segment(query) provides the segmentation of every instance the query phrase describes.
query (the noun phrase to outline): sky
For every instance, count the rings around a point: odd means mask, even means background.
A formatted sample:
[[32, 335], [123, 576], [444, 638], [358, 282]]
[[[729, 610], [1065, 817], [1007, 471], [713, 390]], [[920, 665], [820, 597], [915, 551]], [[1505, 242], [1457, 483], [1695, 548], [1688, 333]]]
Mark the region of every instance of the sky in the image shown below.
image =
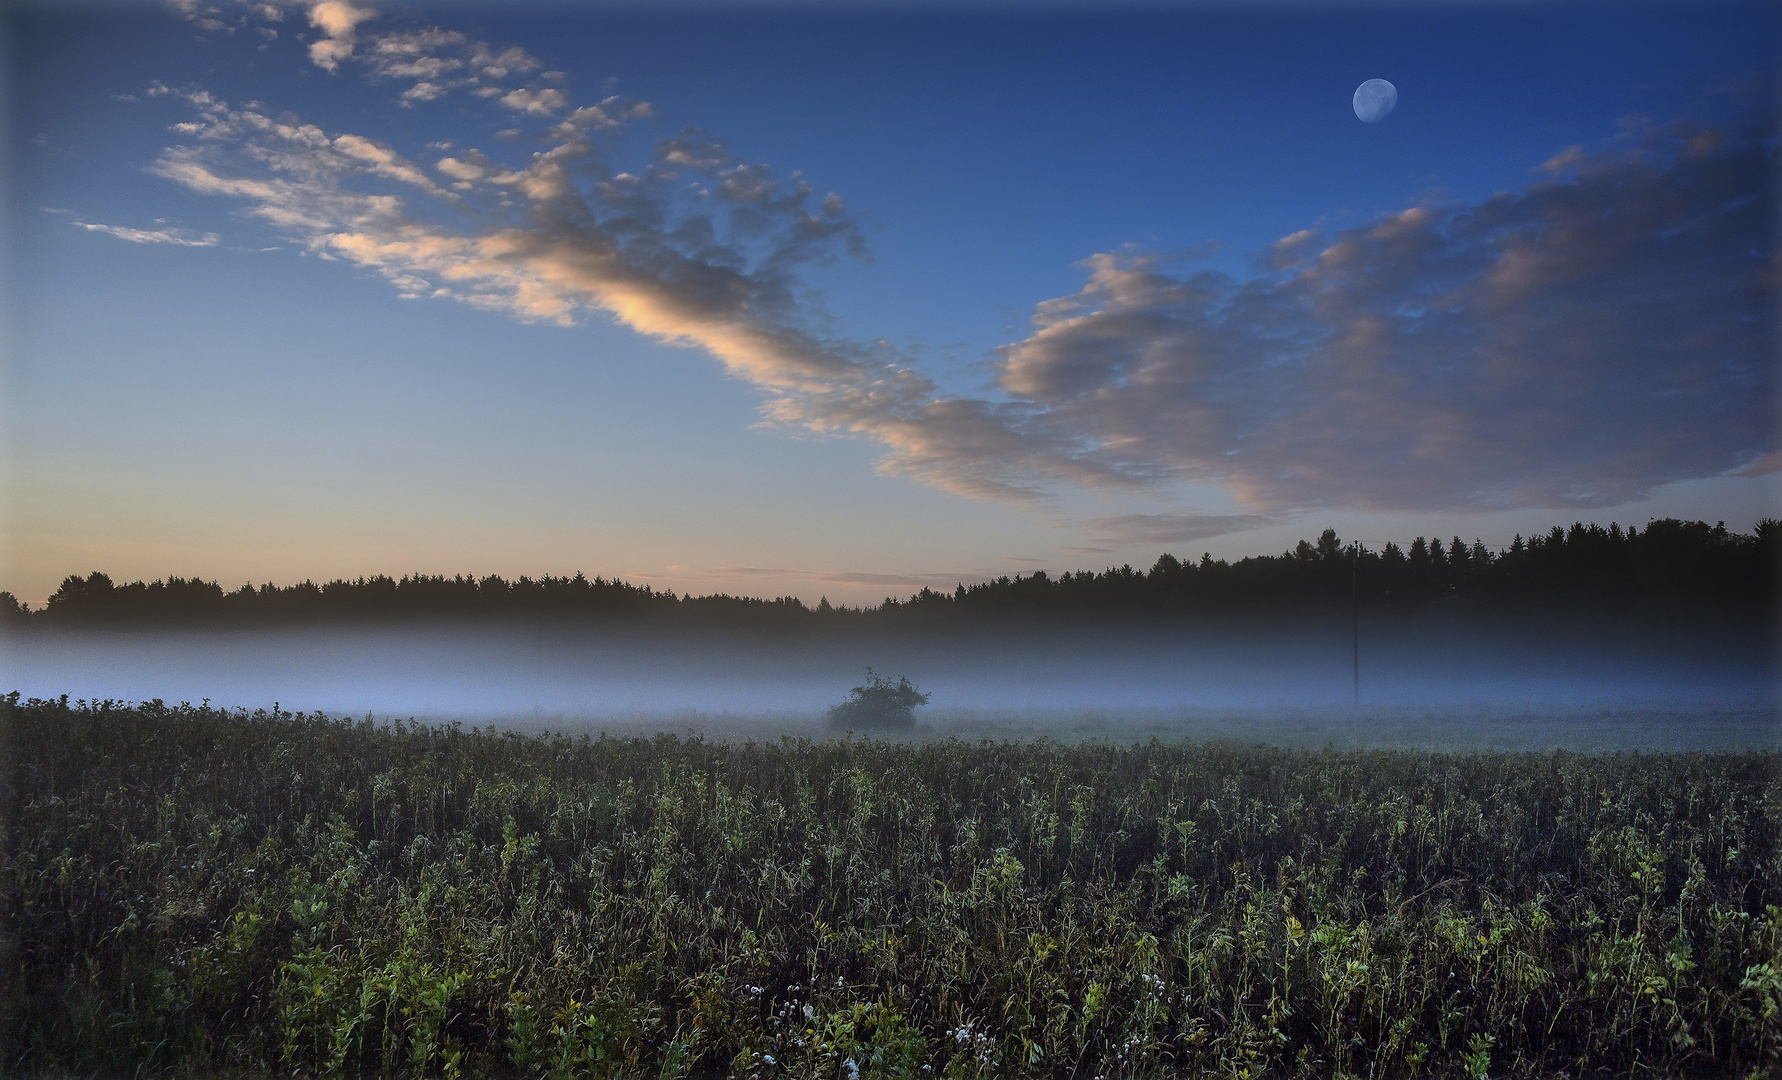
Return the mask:
[[[1782, 16], [1768, 4], [1019, 5], [594, 5], [183, 0], [170, 4], [13, 4], [6, 11], [4, 367], [0, 367], [0, 587], [36, 605], [69, 573], [281, 583], [387, 573], [599, 574], [677, 590], [862, 602], [1001, 575], [1276, 552], [1327, 527], [1371, 543], [1452, 534], [1491, 545], [1570, 521], [1720, 520], [1741, 531], [1782, 509], [1777, 430], [1776, 75]], [[1350, 98], [1371, 77], [1397, 86], [1396, 109], [1364, 123]]]

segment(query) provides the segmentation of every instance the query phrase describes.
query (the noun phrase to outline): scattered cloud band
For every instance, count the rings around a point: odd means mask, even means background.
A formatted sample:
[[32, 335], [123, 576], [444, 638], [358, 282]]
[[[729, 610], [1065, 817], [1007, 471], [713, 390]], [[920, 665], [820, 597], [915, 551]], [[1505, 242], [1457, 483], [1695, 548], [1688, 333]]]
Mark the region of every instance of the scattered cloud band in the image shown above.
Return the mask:
[[[1184, 542], [1310, 510], [1428, 511], [1612, 506], [1672, 481], [1769, 470], [1776, 461], [1773, 146], [1761, 133], [1680, 124], [1634, 131], [1599, 149], [1570, 147], [1549, 158], [1526, 188], [1473, 203], [1424, 204], [1336, 234], [1302, 229], [1270, 247], [1247, 278], [1191, 268], [1136, 248], [1091, 256], [1080, 291], [1036, 305], [1032, 333], [995, 353], [993, 393], [950, 396], [910, 360], [885, 347], [829, 337], [803, 288], [804, 271], [865, 249], [842, 198], [733, 156], [722, 143], [696, 131], [658, 140], [652, 157], [620, 166], [617, 137], [651, 114], [648, 104], [611, 97], [579, 107], [536, 58], [435, 27], [378, 32], [373, 9], [332, 0], [310, 7], [310, 63], [406, 84], [397, 101], [408, 108], [461, 89], [502, 122], [536, 122], [536, 153], [509, 162], [485, 146], [444, 145], [424, 162], [386, 142], [187, 92], [196, 114], [153, 168], [188, 189], [231, 199], [313, 255], [373, 270], [410, 298], [450, 299], [525, 320], [566, 324], [599, 314], [661, 341], [703, 349], [763, 393], [767, 422], [874, 439], [887, 449], [881, 467], [968, 496], [1043, 502], [1061, 486], [1163, 491], [1181, 482], [1221, 486], [1243, 513], [1131, 515], [1101, 519], [1096, 527], [1132, 538]], [[87, 225], [139, 242], [215, 243], [209, 239]]]

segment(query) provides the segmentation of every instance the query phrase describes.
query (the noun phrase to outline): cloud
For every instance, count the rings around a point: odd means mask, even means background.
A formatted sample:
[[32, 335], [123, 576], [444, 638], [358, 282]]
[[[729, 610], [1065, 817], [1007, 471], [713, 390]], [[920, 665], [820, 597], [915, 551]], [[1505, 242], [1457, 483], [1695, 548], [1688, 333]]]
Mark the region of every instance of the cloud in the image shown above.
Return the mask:
[[497, 48], [456, 31], [432, 27], [368, 35], [369, 46], [354, 57], [373, 80], [412, 82], [397, 98], [403, 106], [436, 100], [456, 90], [466, 90], [479, 96], [502, 99], [512, 109], [531, 115], [548, 115], [568, 105], [567, 95], [557, 88], [505, 88], [502, 81], [531, 73], [543, 66], [539, 60], [518, 47]]
[[731, 158], [722, 145], [696, 132], [660, 141], [657, 146], [657, 157], [663, 164], [671, 166], [682, 166], [701, 171], [713, 170], [730, 164]]
[[309, 54], [313, 63], [333, 73], [337, 71], [340, 62], [353, 54], [356, 42], [358, 25], [376, 16], [377, 12], [372, 8], [359, 7], [345, 0], [324, 0], [311, 7], [309, 14], [309, 24], [322, 31], [324, 37], [310, 45]]
[[490, 167], [489, 159], [475, 151], [465, 152], [462, 157], [446, 156], [436, 162], [435, 168], [455, 180], [463, 182], [473, 182], [481, 179], [488, 174]]
[[1624, 502], [1671, 481], [1763, 469], [1775, 453], [1771, 155], [1761, 135], [1689, 126], [1632, 128], [1607, 148], [1567, 148], [1534, 170], [1530, 186], [1471, 204], [1432, 202], [1341, 232], [1304, 228], [1266, 248], [1246, 278], [1191, 268], [1177, 258], [1130, 248], [1089, 257], [1082, 289], [1035, 305], [1032, 333], [995, 354], [993, 393], [954, 396], [893, 348], [829, 336], [804, 284], [809, 269], [865, 250], [846, 203], [691, 130], [657, 141], [648, 159], [619, 160], [621, 137], [649, 106], [613, 97], [578, 107], [564, 88], [501, 84], [543, 69], [537, 58], [437, 28], [370, 33], [368, 9], [347, 5], [316, 22], [371, 79], [404, 79], [409, 103], [464, 88], [463, 106], [490, 122], [536, 125], [493, 132], [507, 151], [430, 149], [423, 169], [388, 143], [188, 92], [196, 114], [154, 169], [191, 190], [233, 200], [311, 255], [348, 262], [384, 277], [404, 296], [448, 299], [529, 321], [567, 325], [602, 316], [663, 342], [702, 349], [762, 393], [764, 423], [878, 441], [882, 468], [966, 496], [1043, 503], [1062, 486], [1163, 490], [1184, 482], [1223, 487], [1243, 513], [1129, 515], [1091, 523], [1125, 542], [1186, 542], [1314, 509], [1417, 511], [1523, 507], [1583, 508]]
[[568, 102], [567, 94], [556, 88], [542, 88], [540, 89], [515, 89], [501, 96], [500, 101], [509, 108], [532, 115], [548, 115], [562, 109]]
[[481, 96], [499, 98], [518, 111], [534, 115], [547, 115], [567, 105], [567, 96], [556, 88], [504, 88], [501, 82], [539, 70], [543, 64], [520, 47], [496, 47], [460, 32], [434, 27], [366, 33], [367, 47], [351, 55], [373, 81], [411, 82], [397, 100], [404, 105], [435, 100], [455, 90], [464, 89]]
[[1736, 475], [1752, 477], [1768, 475], [1782, 470], [1782, 449], [1767, 454], [1754, 461], [1744, 468], [1737, 471]]
[[[923, 587], [950, 592], [958, 584], [973, 585], [993, 580], [996, 574], [980, 572], [970, 573], [899, 574], [847, 571], [820, 571], [750, 566], [721, 566], [701, 569], [674, 566], [671, 573], [631, 575], [636, 578], [710, 582], [745, 582], [765, 578], [802, 581], [823, 585], [890, 587], [918, 590]], [[1019, 560], [1037, 562], [1042, 560]]]
[[899, 585], [917, 587], [934, 584], [944, 578], [949, 586], [963, 579], [945, 575], [908, 575], [839, 571], [815, 571], [749, 566], [721, 566], [713, 569], [702, 576], [716, 580], [768, 577], [794, 578], [833, 584]]
[[193, 247], [208, 247], [218, 245], [220, 237], [213, 233], [193, 234], [181, 229], [161, 229], [149, 230], [87, 222], [76, 219], [70, 223], [76, 227], [105, 234], [134, 243], [160, 243]]
[[[412, 295], [424, 291], [529, 320], [567, 324], [596, 311], [661, 340], [706, 348], [736, 374], [774, 394], [773, 419], [843, 429], [898, 412], [936, 409], [932, 383], [855, 345], [824, 341], [811, 329], [797, 295], [799, 266], [860, 250], [860, 236], [839, 198], [819, 198], [807, 183], [759, 167], [734, 165], [706, 170], [711, 195], [690, 195], [681, 179], [646, 163], [635, 172], [614, 172], [582, 131], [526, 160], [502, 165], [470, 152], [440, 160], [436, 167], [459, 183], [448, 193], [394, 151], [369, 139], [225, 104], [202, 92], [189, 95], [199, 116], [175, 129], [192, 140], [163, 153], [154, 171], [197, 192], [232, 198], [311, 252], [372, 268]], [[429, 196], [429, 209], [419, 214], [411, 199]]]
[[1088, 525], [1106, 534], [1104, 542], [1110, 544], [1163, 544], [1191, 542], [1258, 528], [1277, 523], [1275, 519], [1262, 515], [1248, 514], [1228, 515], [1174, 514], [1130, 514], [1092, 519]]
[[402, 181], [429, 191], [438, 191], [432, 181], [420, 170], [404, 160], [392, 150], [355, 135], [345, 134], [332, 140], [332, 149], [342, 155], [362, 164], [370, 173]]
[[[270, 43], [281, 36], [271, 24], [282, 23], [288, 10], [300, 11], [322, 36], [308, 45], [308, 61], [336, 75], [344, 63], [355, 63], [374, 81], [398, 81], [410, 83], [396, 98], [405, 107], [436, 100], [455, 90], [464, 89], [497, 97], [517, 92], [514, 108], [551, 112], [549, 91], [503, 87], [500, 82], [537, 71], [544, 65], [520, 47], [496, 47], [461, 32], [433, 26], [376, 31], [369, 26], [380, 14], [375, 8], [344, 0], [168, 0], [168, 10], [208, 31], [231, 33], [251, 28]], [[561, 81], [562, 72], [545, 72], [546, 80]]]
[[446, 87], [427, 81], [420, 81], [404, 91], [400, 97], [400, 101], [406, 105], [418, 101], [422, 102], [434, 100], [448, 92]]
[[1539, 171], [1550, 173], [1559, 173], [1575, 165], [1583, 164], [1587, 159], [1584, 149], [1581, 145], [1573, 145], [1553, 156], [1539, 166]]
[[907, 575], [840, 571], [836, 572], [816, 573], [807, 575], [811, 580], [829, 584], [909, 588], [918, 589], [925, 587], [950, 591], [956, 584], [977, 584], [989, 579], [984, 575], [956, 575], [934, 574]]
[[1595, 154], [1570, 149], [1552, 161], [1569, 174], [1476, 203], [1417, 207], [1332, 236], [1293, 234], [1265, 255], [1277, 273], [1249, 279], [1173, 270], [1154, 257], [1132, 251], [1094, 256], [1082, 291], [1036, 306], [1033, 335], [1003, 349], [996, 379], [1011, 398], [1028, 406], [1021, 431], [1084, 440], [1087, 460], [1124, 475], [1218, 484], [1259, 514], [1326, 508], [1389, 511], [1608, 506], [1644, 495], [1663, 483], [1741, 470], [1774, 451], [1775, 271], [1771, 246], [1770, 153], [1761, 139], [1676, 125]]

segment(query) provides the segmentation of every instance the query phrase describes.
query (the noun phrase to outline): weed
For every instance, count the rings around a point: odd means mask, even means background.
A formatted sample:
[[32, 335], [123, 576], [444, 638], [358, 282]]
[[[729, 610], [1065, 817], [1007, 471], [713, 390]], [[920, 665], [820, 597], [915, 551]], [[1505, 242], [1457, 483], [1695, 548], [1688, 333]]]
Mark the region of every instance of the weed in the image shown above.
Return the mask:
[[1322, 1075], [1376, 1078], [1580, 1073], [1773, 1075], [1782, 1065], [1782, 800], [1777, 753], [1621, 755], [1309, 751], [1210, 744], [896, 743], [859, 739], [726, 744], [691, 738], [570, 738], [148, 703], [20, 701], [0, 699], [12, 767], [2, 783], [8, 824], [0, 947], [10, 968], [0, 1045], [9, 1074], [229, 1071], [328, 1076], [672, 1077], [721, 1073], [766, 1077]]

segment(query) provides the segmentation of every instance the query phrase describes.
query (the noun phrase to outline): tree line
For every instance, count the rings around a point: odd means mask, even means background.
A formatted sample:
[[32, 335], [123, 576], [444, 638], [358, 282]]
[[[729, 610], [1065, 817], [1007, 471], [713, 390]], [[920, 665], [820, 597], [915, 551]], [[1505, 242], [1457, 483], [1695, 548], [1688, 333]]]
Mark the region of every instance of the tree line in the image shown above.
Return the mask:
[[1764, 518], [1749, 535], [1697, 521], [1658, 519], [1642, 528], [1578, 524], [1514, 541], [1501, 551], [1453, 537], [1448, 543], [1419, 536], [1406, 546], [1345, 541], [1332, 528], [1278, 555], [1190, 561], [1165, 553], [1146, 571], [1127, 565], [1103, 570], [1006, 576], [946, 591], [924, 588], [906, 598], [859, 606], [807, 605], [796, 597], [693, 596], [609, 578], [412, 575], [224, 589], [217, 583], [179, 577], [119, 584], [103, 572], [69, 576], [37, 610], [0, 591], [0, 618], [15, 626], [249, 625], [445, 620], [562, 619], [658, 619], [691, 625], [729, 626], [944, 623], [979, 616], [1185, 616], [1361, 606], [1407, 613], [1446, 610], [1511, 613], [1544, 610], [1609, 615], [1689, 609], [1762, 616], [1775, 611], [1782, 560], [1782, 522]]

